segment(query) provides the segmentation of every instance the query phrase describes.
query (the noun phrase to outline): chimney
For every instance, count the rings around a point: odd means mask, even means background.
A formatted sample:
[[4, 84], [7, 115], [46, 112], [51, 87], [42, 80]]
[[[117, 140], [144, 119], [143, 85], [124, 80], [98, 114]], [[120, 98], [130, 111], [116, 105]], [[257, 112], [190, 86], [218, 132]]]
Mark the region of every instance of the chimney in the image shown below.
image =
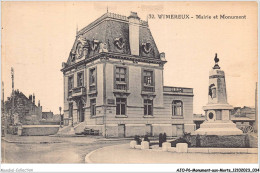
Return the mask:
[[35, 106], [35, 96], [33, 92], [33, 103]]
[[38, 100], [38, 107], [40, 107], [40, 100]]
[[132, 55], [136, 55], [139, 56], [139, 29], [140, 19], [137, 14], [137, 12], [131, 12], [129, 18], [128, 16], [129, 22], [129, 40], [131, 53]]
[[32, 103], [32, 95], [29, 95], [29, 99]]

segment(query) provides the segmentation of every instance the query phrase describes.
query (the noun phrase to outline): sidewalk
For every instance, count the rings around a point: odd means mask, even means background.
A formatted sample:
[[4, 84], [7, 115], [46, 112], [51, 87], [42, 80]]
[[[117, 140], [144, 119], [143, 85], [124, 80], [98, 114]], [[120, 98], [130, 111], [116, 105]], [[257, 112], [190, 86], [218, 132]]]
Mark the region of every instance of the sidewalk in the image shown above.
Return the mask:
[[121, 145], [116, 145], [102, 148], [94, 151], [88, 154], [85, 158], [86, 163], [144, 163], [257, 163], [258, 159], [258, 154], [215, 154], [193, 153], [180, 153], [164, 152], [160, 149], [154, 150], [149, 149], [149, 150], [130, 149], [129, 144], [125, 144]]
[[105, 138], [102, 136], [75, 136], [77, 135], [71, 136], [24, 136], [12, 135], [8, 134], [4, 137], [1, 139], [9, 143], [29, 144], [41, 144], [60, 143], [79, 143], [83, 144], [96, 142], [107, 141], [113, 141], [132, 140], [132, 138], [126, 139], [128, 138]]

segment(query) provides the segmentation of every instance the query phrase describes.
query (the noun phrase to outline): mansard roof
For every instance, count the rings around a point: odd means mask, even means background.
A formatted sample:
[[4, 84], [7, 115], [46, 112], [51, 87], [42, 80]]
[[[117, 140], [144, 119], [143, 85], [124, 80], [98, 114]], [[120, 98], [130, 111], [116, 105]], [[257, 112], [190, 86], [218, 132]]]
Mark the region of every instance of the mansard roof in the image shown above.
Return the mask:
[[[77, 32], [76, 39], [71, 50], [68, 60], [64, 65], [67, 66], [83, 59], [87, 59], [104, 52], [113, 53], [131, 56], [131, 51], [129, 41], [129, 19], [125, 16], [120, 15], [112, 13], [106, 13], [100, 17], [90, 24]], [[160, 55], [148, 25], [147, 21], [140, 20], [139, 29], [139, 54], [138, 58], [160, 60]], [[77, 55], [78, 45], [83, 51], [82, 56]], [[149, 48], [149, 51], [146, 49]]]

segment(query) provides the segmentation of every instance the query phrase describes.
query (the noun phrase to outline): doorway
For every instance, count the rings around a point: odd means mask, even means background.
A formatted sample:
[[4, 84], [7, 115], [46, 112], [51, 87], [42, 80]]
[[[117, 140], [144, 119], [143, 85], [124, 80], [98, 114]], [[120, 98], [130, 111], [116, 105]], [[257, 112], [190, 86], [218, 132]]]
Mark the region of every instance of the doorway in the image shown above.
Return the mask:
[[125, 124], [119, 124], [118, 127], [118, 137], [122, 137], [121, 138], [125, 137]]
[[84, 110], [82, 101], [79, 101], [78, 106], [78, 122], [84, 122], [84, 121], [85, 115], [84, 117], [85, 113], [84, 115]]
[[150, 124], [146, 124], [145, 130], [145, 134], [149, 136], [152, 136], [153, 132], [152, 131], [152, 125]]

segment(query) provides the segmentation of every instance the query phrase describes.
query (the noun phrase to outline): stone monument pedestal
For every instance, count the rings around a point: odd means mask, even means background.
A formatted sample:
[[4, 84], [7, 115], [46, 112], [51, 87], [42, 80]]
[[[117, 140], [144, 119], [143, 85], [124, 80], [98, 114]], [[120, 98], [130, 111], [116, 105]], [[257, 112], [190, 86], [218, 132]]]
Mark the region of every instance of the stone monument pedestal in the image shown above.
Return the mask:
[[237, 125], [231, 121], [216, 121], [214, 122], [206, 122], [202, 123], [200, 128], [199, 129], [195, 131], [195, 135], [218, 135], [222, 136], [233, 135], [240, 135], [244, 133], [239, 129], [235, 126]]

